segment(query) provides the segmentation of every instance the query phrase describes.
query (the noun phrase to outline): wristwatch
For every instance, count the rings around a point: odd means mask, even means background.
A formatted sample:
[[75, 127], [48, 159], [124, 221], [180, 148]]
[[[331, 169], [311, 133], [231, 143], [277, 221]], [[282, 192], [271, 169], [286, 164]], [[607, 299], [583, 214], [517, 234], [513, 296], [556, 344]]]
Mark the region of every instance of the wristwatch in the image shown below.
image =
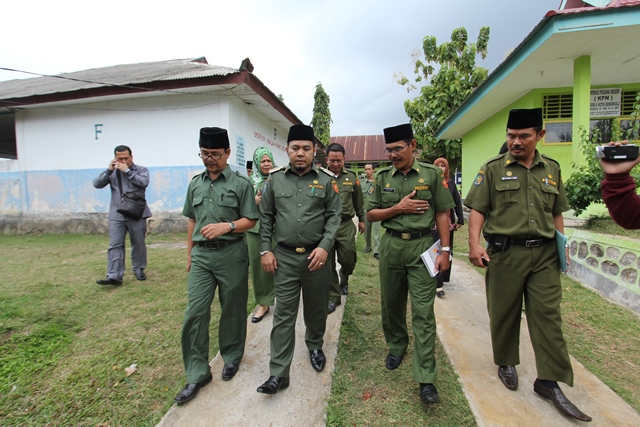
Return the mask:
[[445, 251], [451, 253], [451, 247], [449, 246], [443, 246], [441, 249], [441, 251]]
[[258, 254], [260, 254], [260, 256], [262, 256], [270, 252], [271, 251], [262, 251]]
[[232, 231], [236, 229], [236, 224], [232, 222], [229, 222], [229, 226], [231, 230]]

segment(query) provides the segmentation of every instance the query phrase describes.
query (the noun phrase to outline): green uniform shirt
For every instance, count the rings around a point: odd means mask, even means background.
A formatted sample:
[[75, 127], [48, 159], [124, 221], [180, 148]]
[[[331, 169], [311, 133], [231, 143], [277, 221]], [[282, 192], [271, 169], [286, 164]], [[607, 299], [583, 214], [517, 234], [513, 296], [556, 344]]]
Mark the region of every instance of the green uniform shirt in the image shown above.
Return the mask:
[[336, 184], [339, 192], [342, 205], [342, 218], [353, 218], [354, 215], [357, 215], [359, 222], [364, 222], [364, 217], [365, 217], [363, 196], [360, 190], [360, 182], [354, 172], [348, 169], [343, 169], [341, 173], [332, 180], [332, 184]]
[[360, 181], [360, 187], [362, 191], [363, 197], [365, 204], [371, 199], [375, 190], [376, 185], [375, 180], [368, 180], [366, 177]]
[[[267, 181], [265, 180], [254, 186], [254, 196], [257, 195], [258, 191], [262, 194], [267, 185]], [[259, 232], [259, 226], [260, 222], [261, 221], [257, 220], [255, 226], [248, 230], [246, 231], [248, 232], [256, 234]]]
[[570, 209], [562, 181], [560, 166], [556, 161], [536, 151], [534, 160], [530, 169], [522, 166], [509, 152], [491, 159], [481, 167], [464, 202], [465, 206], [478, 211], [485, 215], [484, 234], [502, 234], [517, 239], [540, 238], [552, 238], [555, 234], [554, 216]]
[[[220, 173], [216, 180], [212, 180], [206, 170], [192, 179], [189, 185], [182, 214], [188, 218], [197, 220], [192, 239], [194, 243], [208, 241], [199, 231], [206, 225], [218, 223], [235, 221], [241, 218], [247, 218], [253, 220], [258, 219], [259, 215], [253, 195], [254, 191], [251, 183], [248, 178], [238, 172], [234, 172], [228, 166]], [[243, 237], [245, 233], [226, 233], [215, 240], [233, 240]]]
[[414, 160], [409, 172], [405, 175], [392, 166], [381, 169], [376, 175], [373, 195], [366, 205], [366, 210], [378, 208], [384, 209], [392, 207], [399, 203], [401, 199], [416, 190], [414, 199], [429, 200], [429, 207], [424, 214], [400, 214], [386, 220], [382, 221], [382, 226], [395, 232], [410, 232], [427, 230], [435, 227], [435, 214], [453, 208], [455, 204], [448, 188], [444, 186], [443, 172], [440, 168]]
[[260, 203], [260, 227], [261, 251], [272, 251], [272, 235], [276, 242], [295, 247], [317, 245], [329, 252], [333, 246], [336, 233], [341, 221], [341, 202], [337, 191], [337, 187], [332, 185], [333, 174], [326, 169], [318, 170], [314, 165], [309, 172], [301, 176], [295, 173], [289, 165], [285, 167], [280, 167], [272, 170]]

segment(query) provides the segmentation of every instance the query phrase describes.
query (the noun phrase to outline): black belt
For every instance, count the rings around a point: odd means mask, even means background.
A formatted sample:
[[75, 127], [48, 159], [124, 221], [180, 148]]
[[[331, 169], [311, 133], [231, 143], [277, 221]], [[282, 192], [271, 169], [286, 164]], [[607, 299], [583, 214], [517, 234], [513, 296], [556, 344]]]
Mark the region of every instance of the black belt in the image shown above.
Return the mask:
[[198, 245], [203, 247], [207, 249], [211, 249], [213, 250], [218, 249], [243, 241], [243, 239], [236, 239], [234, 240], [224, 240], [210, 241], [206, 241], [198, 242]]
[[411, 233], [403, 232], [399, 232], [388, 229], [385, 231], [393, 237], [399, 238], [405, 240], [412, 240], [427, 236], [431, 236], [431, 230], [427, 230], [416, 232]]
[[352, 220], [352, 217], [344, 217], [344, 215], [341, 219], [341, 223], [348, 222], [346, 221]]
[[539, 246], [544, 243], [553, 239], [549, 238], [545, 238], [523, 239], [515, 239], [511, 238], [510, 241], [511, 244], [524, 246], [528, 248], [538, 247]]
[[286, 245], [282, 243], [278, 243], [278, 246], [288, 251], [293, 252], [300, 254], [306, 253], [311, 251], [317, 247], [319, 246], [317, 245], [301, 246], [295, 247], [297, 246], [292, 246]]

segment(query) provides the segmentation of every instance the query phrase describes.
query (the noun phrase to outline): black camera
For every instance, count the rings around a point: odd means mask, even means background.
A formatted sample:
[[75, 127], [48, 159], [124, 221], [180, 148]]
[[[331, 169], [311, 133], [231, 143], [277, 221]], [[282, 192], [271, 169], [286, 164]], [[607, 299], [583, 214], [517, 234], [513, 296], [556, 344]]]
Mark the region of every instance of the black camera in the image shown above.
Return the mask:
[[609, 161], [623, 161], [634, 160], [638, 158], [639, 152], [639, 146], [631, 144], [615, 146], [597, 146], [595, 153], [595, 158], [604, 160]]

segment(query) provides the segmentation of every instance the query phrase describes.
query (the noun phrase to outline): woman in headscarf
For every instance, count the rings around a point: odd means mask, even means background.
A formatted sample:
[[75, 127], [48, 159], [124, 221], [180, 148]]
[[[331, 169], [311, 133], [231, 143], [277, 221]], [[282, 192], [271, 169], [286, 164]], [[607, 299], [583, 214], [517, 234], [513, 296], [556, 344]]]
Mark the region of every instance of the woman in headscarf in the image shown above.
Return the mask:
[[[455, 204], [455, 208], [450, 210], [449, 222], [450, 238], [450, 245], [452, 250], [449, 254], [453, 255], [454, 232], [464, 225], [464, 219], [460, 195], [457, 190], [457, 187], [453, 179], [450, 178], [449, 167], [448, 161], [443, 158], [438, 158], [432, 163], [436, 166], [441, 168], [443, 172], [442, 184], [451, 192]], [[447, 271], [442, 271], [436, 276], [437, 282], [437, 287], [436, 292], [437, 296], [442, 298], [445, 294], [443, 287], [444, 282], [450, 282], [451, 267]], [[439, 239], [438, 233], [435, 228], [432, 232], [434, 240]]]
[[[261, 266], [259, 226], [259, 220], [255, 226], [246, 233], [246, 238], [249, 255], [249, 268], [252, 280], [252, 284], [254, 292], [255, 300], [258, 305], [254, 312], [251, 320], [254, 323], [260, 322], [263, 318], [270, 310], [270, 306], [274, 304], [274, 275], [264, 271]], [[269, 175], [269, 171], [276, 167], [272, 152], [265, 147], [258, 147], [253, 154], [253, 169], [251, 177], [253, 183], [256, 203], [259, 207], [262, 195], [267, 185], [267, 179]]]

